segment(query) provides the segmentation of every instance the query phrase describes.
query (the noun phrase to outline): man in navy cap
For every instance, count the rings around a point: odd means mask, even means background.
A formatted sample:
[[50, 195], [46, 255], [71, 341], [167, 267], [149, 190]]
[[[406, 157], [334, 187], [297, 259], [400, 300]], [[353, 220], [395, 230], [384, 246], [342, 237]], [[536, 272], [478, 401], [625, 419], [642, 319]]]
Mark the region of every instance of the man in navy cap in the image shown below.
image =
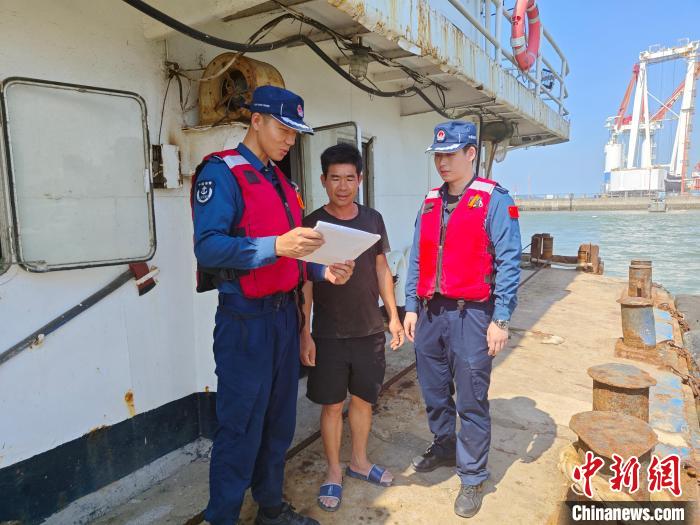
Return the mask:
[[[413, 459], [414, 470], [427, 473], [441, 466], [456, 466], [462, 488], [454, 504], [455, 514], [464, 517], [475, 516], [481, 507], [483, 482], [489, 477], [487, 466], [491, 426], [488, 397], [492, 360], [507, 343], [509, 321], [517, 302], [516, 295], [520, 274], [521, 243], [517, 209], [507, 191], [493, 181], [476, 177], [474, 164], [477, 154], [476, 126], [470, 122], [452, 121], [435, 126], [433, 145], [426, 151], [433, 152], [435, 165], [444, 183], [427, 194], [417, 218], [406, 286], [406, 313], [404, 325], [407, 337], [415, 343], [418, 378], [426, 406], [429, 427], [434, 436], [433, 442], [423, 454]], [[456, 435], [456, 415], [460, 418], [460, 428]]]
[[328, 267], [304, 263], [298, 259], [313, 252], [325, 242], [320, 234], [311, 229], [301, 227], [301, 201], [294, 187], [274, 163], [284, 158], [294, 144], [297, 133], [314, 133], [304, 121], [303, 99], [292, 92], [272, 86], [256, 88], [250, 105], [251, 123], [243, 142], [235, 149], [209, 154], [197, 169], [192, 185], [191, 201], [194, 226], [194, 250], [197, 261], [197, 291], [215, 290], [219, 292], [214, 334], [214, 353], [218, 382], [216, 404], [218, 427], [214, 438], [210, 469], [210, 499], [204, 518], [214, 525], [235, 523], [238, 519], [245, 491], [251, 486], [253, 497], [259, 505], [256, 525], [317, 525], [316, 521], [298, 514], [282, 497], [285, 456], [294, 434], [299, 367], [299, 322], [296, 294], [305, 279], [329, 281], [334, 284], [344, 284], [352, 274], [354, 263], [350, 261]]

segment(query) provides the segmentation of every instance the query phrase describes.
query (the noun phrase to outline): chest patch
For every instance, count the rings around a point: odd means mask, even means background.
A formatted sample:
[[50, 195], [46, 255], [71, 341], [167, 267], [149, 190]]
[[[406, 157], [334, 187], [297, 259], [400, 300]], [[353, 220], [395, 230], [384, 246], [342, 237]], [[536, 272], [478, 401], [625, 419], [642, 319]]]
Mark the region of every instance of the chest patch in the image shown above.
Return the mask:
[[215, 181], [206, 180], [197, 182], [195, 196], [197, 202], [203, 205], [210, 201], [214, 194], [215, 186]]

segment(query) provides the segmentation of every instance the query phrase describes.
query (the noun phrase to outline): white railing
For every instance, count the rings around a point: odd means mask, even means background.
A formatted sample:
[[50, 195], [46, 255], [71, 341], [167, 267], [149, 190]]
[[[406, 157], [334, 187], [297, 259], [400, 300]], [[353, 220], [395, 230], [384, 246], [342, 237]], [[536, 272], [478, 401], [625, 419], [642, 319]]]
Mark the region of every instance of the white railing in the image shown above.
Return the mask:
[[[475, 28], [484, 36], [483, 47], [490, 55], [497, 64], [502, 65], [505, 59], [513, 65], [512, 73], [538, 96], [553, 103], [562, 117], [569, 114], [564, 102], [568, 96], [568, 92], [565, 80], [569, 72], [568, 61], [550, 34], [544, 27], [544, 22], [540, 26], [540, 52], [537, 58], [534, 75], [520, 70], [514, 57], [510, 51], [510, 24], [512, 24], [512, 16], [504, 6], [503, 0], [478, 0], [481, 7], [481, 14], [477, 17], [472, 13], [458, 0], [449, 0], [450, 4]], [[555, 54], [549, 57], [544, 55], [543, 48], [546, 42]], [[503, 18], [508, 24], [504, 29]], [[542, 75], [546, 67], [546, 75]], [[492, 7], [496, 8], [492, 14]]]

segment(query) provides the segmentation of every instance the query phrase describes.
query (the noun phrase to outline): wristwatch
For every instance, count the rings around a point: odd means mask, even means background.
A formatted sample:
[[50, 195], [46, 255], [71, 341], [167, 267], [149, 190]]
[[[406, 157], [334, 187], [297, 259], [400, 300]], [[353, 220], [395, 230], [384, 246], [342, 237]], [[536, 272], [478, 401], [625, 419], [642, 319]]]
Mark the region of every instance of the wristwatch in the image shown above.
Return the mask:
[[501, 320], [496, 319], [492, 320], [492, 322], [501, 329], [504, 330], [508, 330], [509, 326], [509, 321], [507, 320]]

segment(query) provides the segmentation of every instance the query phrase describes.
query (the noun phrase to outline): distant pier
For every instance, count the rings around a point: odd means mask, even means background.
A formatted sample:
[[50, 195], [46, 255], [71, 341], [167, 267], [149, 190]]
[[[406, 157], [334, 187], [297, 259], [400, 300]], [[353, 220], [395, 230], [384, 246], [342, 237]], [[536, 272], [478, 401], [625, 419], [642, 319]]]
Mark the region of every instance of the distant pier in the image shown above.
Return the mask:
[[[562, 195], [551, 195], [515, 196], [516, 203], [521, 211], [581, 211], [594, 210], [598, 211], [605, 210], [646, 210], [653, 196], [629, 196], [621, 195], [617, 196], [600, 194], [582, 196], [574, 194], [564, 194]], [[700, 194], [682, 194], [666, 195], [667, 211], [700, 209]]]

